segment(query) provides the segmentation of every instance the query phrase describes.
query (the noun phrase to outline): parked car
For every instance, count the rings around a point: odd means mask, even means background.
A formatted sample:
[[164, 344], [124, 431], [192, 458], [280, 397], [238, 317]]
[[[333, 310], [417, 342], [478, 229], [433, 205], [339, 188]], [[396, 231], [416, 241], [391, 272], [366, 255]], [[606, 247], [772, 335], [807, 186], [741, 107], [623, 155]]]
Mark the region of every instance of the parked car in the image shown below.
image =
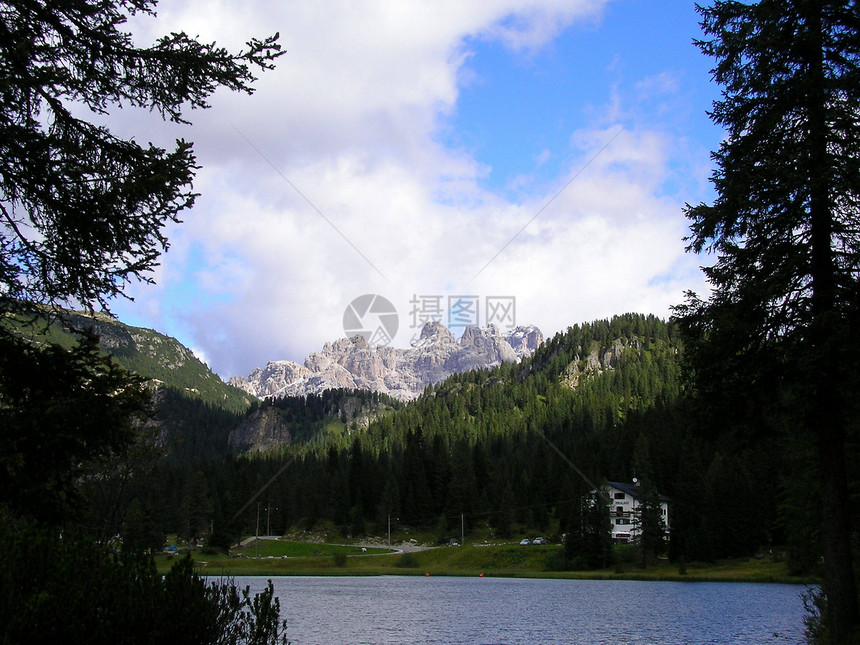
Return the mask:
[[548, 540], [546, 538], [542, 537], [536, 537], [532, 542], [532, 544], [537, 545], [546, 545], [548, 544]]
[[531, 544], [531, 541], [527, 538], [525, 538], [520, 541], [520, 545], [523, 546], [527, 546]]

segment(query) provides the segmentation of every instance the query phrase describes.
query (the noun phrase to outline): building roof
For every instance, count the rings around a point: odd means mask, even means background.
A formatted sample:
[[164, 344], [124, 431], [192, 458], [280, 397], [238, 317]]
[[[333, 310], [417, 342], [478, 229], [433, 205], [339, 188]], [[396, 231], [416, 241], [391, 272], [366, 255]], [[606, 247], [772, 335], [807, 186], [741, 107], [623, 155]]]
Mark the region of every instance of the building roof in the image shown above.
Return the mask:
[[[642, 489], [635, 484], [631, 484], [625, 483], [608, 481], [608, 485], [630, 495], [635, 499], [639, 498]], [[670, 498], [663, 495], [659, 495], [660, 502], [667, 502], [671, 501]]]

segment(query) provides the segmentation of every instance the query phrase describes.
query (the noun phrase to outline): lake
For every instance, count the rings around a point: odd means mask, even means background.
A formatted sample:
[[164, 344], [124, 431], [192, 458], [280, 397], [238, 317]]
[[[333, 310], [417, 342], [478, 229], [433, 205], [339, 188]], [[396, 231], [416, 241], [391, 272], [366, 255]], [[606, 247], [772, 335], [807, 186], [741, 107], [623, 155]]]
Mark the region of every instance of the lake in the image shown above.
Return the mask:
[[[287, 635], [293, 645], [484, 644], [560, 644], [564, 643], [652, 645], [803, 643], [803, 586], [768, 584], [642, 582], [483, 578], [382, 576], [378, 577], [273, 577], [274, 590], [281, 603], [281, 616], [288, 621]], [[237, 577], [236, 584], [257, 591], [265, 587], [266, 577]]]

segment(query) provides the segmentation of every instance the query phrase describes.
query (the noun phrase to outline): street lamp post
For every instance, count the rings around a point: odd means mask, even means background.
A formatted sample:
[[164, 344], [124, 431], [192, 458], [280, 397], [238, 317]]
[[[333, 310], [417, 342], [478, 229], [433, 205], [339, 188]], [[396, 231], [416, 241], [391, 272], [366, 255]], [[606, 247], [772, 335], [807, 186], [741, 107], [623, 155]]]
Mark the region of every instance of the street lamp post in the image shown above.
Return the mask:
[[[390, 514], [388, 514], [388, 546], [390, 549], [391, 545], [391, 519], [392, 519]], [[395, 516], [394, 520], [397, 521], [400, 519], [396, 517]]]
[[260, 508], [260, 503], [258, 502], [256, 523], [255, 534], [255, 556], [258, 560], [259, 556], [259, 530]]

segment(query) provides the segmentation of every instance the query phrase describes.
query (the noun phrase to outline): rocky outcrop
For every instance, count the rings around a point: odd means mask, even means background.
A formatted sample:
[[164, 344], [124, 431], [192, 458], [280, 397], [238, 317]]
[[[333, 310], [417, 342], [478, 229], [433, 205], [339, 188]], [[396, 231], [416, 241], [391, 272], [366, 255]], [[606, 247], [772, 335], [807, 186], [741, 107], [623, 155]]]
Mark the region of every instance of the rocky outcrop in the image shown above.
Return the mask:
[[263, 452], [294, 443], [305, 442], [333, 423], [341, 424], [348, 436], [355, 429], [368, 428], [371, 422], [395, 407], [389, 398], [363, 391], [338, 390], [329, 392], [313, 402], [308, 401], [315, 395], [309, 395], [302, 400], [282, 401], [275, 399], [267, 403], [256, 405], [229, 434], [228, 439], [230, 446], [242, 452]]
[[[268, 362], [264, 368], [258, 368], [252, 371], [246, 379], [241, 379], [234, 377], [230, 379], [229, 384], [236, 386], [255, 396], [262, 398], [270, 396], [280, 396], [283, 391], [311, 376], [311, 372], [303, 366], [291, 361]], [[254, 383], [254, 387], [249, 386]]]
[[540, 330], [534, 326], [528, 326], [526, 327], [517, 327], [512, 333], [507, 336], [506, 340], [520, 359], [529, 357], [533, 355], [535, 350], [543, 343], [543, 336]]
[[459, 349], [451, 354], [447, 360], [445, 366], [449, 374], [496, 366], [503, 362], [514, 363], [520, 360], [515, 351], [495, 326], [492, 325], [485, 329], [481, 329], [475, 326], [466, 327], [459, 343]]
[[576, 388], [583, 376], [598, 374], [616, 369], [624, 352], [628, 349], [641, 350], [641, 344], [636, 336], [629, 338], [619, 338], [613, 341], [608, 347], [602, 348], [595, 342], [583, 356], [577, 355], [565, 369], [562, 379], [563, 383], [569, 387]]
[[337, 388], [372, 390], [387, 394], [401, 401], [411, 400], [420, 395], [427, 386], [441, 381], [454, 373], [497, 366], [504, 362], [513, 363], [532, 355], [544, 340], [541, 332], [535, 327], [518, 327], [506, 335], [493, 325], [486, 328], [467, 327], [459, 341], [440, 322], [429, 322], [423, 328], [413, 346], [406, 349], [387, 347], [372, 349], [363, 338], [358, 336], [325, 344], [320, 352], [311, 353], [302, 365], [289, 361], [276, 361], [254, 370], [246, 378], [233, 377], [229, 383], [259, 397], [297, 396]]
[[252, 452], [262, 452], [277, 446], [289, 445], [292, 439], [289, 430], [288, 425], [283, 419], [281, 411], [274, 407], [267, 407], [255, 411], [246, 416], [239, 425], [230, 433], [229, 440], [230, 444], [243, 450], [247, 449]]

